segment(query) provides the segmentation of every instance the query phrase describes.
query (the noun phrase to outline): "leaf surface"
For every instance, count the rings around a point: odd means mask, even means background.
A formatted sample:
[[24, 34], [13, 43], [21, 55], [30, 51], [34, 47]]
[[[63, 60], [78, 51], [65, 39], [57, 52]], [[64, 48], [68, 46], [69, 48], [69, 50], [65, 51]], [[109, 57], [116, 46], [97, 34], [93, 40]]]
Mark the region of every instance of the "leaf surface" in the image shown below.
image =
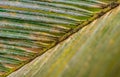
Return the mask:
[[53, 1], [45, 0], [19, 0], [21, 1], [13, 0], [1, 0], [0, 3], [0, 74], [1, 76], [5, 76], [21, 67], [46, 51], [65, 39], [69, 36], [83, 27], [88, 24], [95, 19], [101, 16], [118, 5], [117, 3], [108, 4], [110, 3], [108, 2], [101, 1], [95, 0], [78, 0], [74, 1], [70, 0], [51, 0]]

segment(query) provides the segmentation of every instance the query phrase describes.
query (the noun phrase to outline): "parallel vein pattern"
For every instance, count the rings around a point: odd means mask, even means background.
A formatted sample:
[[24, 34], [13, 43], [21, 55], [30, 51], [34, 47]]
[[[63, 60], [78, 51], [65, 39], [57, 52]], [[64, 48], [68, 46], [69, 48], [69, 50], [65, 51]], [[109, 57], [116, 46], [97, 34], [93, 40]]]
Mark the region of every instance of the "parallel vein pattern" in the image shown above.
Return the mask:
[[47, 50], [48, 49], [52, 47], [59, 42], [59, 39], [72, 30], [74, 30], [78, 25], [76, 24], [80, 24], [92, 17], [95, 14], [99, 12], [106, 7], [108, 3], [102, 2], [95, 0], [84, 0], [74, 1], [66, 0], [68, 1], [58, 0], [49, 1], [45, 0], [18, 0], [20, 1], [14, 0], [0, 0], [0, 76], [4, 76], [8, 74], [22, 66], [30, 61]]

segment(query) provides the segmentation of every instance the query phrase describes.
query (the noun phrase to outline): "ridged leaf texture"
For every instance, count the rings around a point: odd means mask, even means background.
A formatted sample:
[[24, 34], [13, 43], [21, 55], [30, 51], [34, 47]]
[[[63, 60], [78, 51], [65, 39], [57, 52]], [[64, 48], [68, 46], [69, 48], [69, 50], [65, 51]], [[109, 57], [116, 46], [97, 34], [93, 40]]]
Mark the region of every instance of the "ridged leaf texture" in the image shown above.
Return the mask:
[[117, 2], [106, 1], [90, 0], [18, 0], [20, 1], [14, 0], [0, 0], [0, 74], [1, 76], [5, 76], [21, 67], [32, 60], [36, 57], [42, 54], [49, 49], [53, 47], [57, 44], [62, 41], [75, 32], [79, 30], [87, 24], [88, 24], [97, 18], [101, 16], [110, 10], [118, 5]]
[[15, 72], [9, 75], [8, 77], [120, 77], [120, 35], [120, 6], [118, 6], [107, 13], [101, 17], [95, 20], [91, 23], [74, 34], [72, 35], [67, 39], [63, 42], [60, 43], [53, 48], [47, 51], [47, 52], [40, 56], [35, 59]]

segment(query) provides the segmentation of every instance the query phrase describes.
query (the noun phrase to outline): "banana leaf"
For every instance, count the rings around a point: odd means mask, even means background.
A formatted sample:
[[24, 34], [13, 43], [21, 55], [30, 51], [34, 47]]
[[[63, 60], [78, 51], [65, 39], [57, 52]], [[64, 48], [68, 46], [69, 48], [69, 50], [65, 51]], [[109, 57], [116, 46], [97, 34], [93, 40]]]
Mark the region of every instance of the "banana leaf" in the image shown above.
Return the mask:
[[[115, 0], [109, 1], [111, 0], [53, 0], [0, 0], [0, 76], [3, 77], [8, 75], [13, 72], [17, 70], [26, 64], [30, 62], [38, 56], [43, 59], [36, 59], [29, 67], [26, 65], [28, 71], [25, 70], [25, 68], [21, 71], [11, 74], [10, 77], [107, 77], [120, 76], [118, 70], [120, 59], [119, 61], [119, 56], [120, 50], [118, 46], [120, 41], [119, 32], [120, 17], [119, 1]], [[50, 55], [46, 57], [46, 56], [49, 52]], [[101, 64], [101, 67], [97, 66]], [[63, 41], [63, 44], [60, 43]]]

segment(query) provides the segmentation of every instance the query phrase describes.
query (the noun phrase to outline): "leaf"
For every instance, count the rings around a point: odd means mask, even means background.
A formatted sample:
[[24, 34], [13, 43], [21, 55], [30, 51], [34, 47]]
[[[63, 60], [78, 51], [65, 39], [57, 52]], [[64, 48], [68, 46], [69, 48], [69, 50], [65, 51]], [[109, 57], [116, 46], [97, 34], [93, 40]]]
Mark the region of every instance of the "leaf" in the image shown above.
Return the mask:
[[9, 77], [52, 77], [120, 77], [120, 35], [119, 37], [120, 31], [120, 6], [116, 8], [107, 13], [101, 17], [97, 19], [90, 24], [83, 28], [81, 30], [74, 34], [63, 42], [60, 43], [55, 47], [51, 49], [25, 66], [24, 67], [8, 76]]
[[14, 0], [1, 0], [0, 3], [0, 65], [0, 74], [1, 76], [5, 76], [18, 69], [38, 56], [42, 54], [46, 51], [65, 39], [72, 34], [91, 22], [92, 21], [101, 16], [118, 5], [118, 3], [113, 3], [113, 5], [110, 4], [105, 2], [101, 2], [96, 0], [88, 0], [82, 1], [84, 0], [76, 1], [78, 0], [74, 1], [66, 0], [68, 1], [58, 0], [48, 1], [26, 0], [22, 0], [18, 1]]

